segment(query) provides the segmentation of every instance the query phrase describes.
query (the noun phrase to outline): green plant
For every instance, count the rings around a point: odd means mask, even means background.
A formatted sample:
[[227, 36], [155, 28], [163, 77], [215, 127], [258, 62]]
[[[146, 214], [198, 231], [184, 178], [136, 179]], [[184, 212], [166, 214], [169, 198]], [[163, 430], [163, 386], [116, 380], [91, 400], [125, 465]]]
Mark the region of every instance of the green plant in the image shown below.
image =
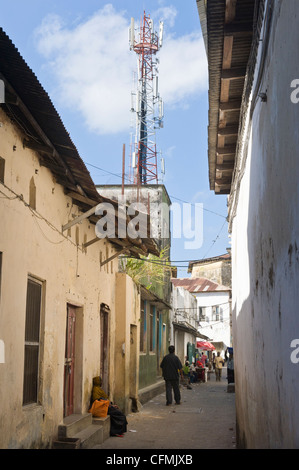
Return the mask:
[[133, 258], [124, 258], [123, 269], [137, 284], [141, 284], [149, 290], [155, 290], [159, 286], [164, 286], [168, 282], [171, 275], [171, 266], [168, 257], [169, 247], [165, 247], [160, 253], [159, 257], [150, 254], [148, 257], [143, 256], [139, 259]]

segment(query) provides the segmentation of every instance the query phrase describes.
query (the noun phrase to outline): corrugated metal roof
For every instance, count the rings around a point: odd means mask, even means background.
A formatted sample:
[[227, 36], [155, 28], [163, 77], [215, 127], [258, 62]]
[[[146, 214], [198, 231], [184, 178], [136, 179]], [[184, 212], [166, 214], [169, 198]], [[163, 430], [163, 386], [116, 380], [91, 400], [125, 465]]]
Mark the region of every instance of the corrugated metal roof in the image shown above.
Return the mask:
[[215, 292], [224, 291], [226, 292], [232, 290], [228, 287], [224, 286], [205, 278], [172, 278], [171, 281], [175, 287], [182, 287], [192, 293], [207, 292]]

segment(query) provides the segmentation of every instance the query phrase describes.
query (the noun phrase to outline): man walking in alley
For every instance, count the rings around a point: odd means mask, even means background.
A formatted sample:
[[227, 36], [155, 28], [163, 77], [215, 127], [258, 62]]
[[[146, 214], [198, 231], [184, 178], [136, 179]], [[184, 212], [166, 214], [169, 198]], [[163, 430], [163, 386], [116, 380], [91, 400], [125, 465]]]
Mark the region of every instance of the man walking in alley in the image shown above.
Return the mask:
[[174, 346], [169, 346], [168, 351], [169, 349], [169, 354], [164, 357], [160, 365], [162, 369], [163, 377], [165, 381], [166, 391], [166, 405], [170, 405], [172, 402], [172, 389], [174, 393], [175, 404], [180, 404], [181, 396], [179, 386], [179, 379], [182, 368], [181, 360], [174, 354], [175, 350]]
[[216, 381], [221, 381], [221, 377], [222, 369], [224, 362], [223, 358], [220, 356], [220, 352], [217, 352], [217, 355], [215, 359], [215, 369]]

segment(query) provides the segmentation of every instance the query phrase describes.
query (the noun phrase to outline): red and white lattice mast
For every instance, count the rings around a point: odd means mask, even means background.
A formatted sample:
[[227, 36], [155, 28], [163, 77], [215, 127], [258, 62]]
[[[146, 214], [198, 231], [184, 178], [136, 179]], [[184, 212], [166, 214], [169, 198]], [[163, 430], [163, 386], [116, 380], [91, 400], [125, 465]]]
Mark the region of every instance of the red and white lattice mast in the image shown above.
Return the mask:
[[[158, 91], [158, 59], [154, 58], [159, 50], [162, 46], [163, 30], [163, 22], [159, 22], [159, 35], [154, 30], [153, 20], [144, 13], [143, 17], [141, 20], [140, 28], [136, 33], [133, 17], [131, 20], [131, 25], [129, 35], [130, 50], [132, 50], [138, 55], [138, 71], [137, 88], [132, 94], [132, 98], [131, 111], [136, 114], [136, 129], [135, 140], [131, 146], [131, 165], [134, 172], [134, 183], [139, 184], [158, 183], [157, 155], [155, 134], [156, 129], [163, 127], [163, 103]], [[164, 172], [164, 163], [162, 160], [162, 172]]]

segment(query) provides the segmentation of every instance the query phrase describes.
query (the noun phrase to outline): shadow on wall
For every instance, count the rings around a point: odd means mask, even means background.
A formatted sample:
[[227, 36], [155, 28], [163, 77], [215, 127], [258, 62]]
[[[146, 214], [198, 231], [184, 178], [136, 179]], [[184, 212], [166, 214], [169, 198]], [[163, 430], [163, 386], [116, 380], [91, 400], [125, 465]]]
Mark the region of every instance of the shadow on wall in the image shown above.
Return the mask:
[[236, 400], [238, 448], [299, 448], [299, 411], [296, 399], [299, 395], [299, 383], [298, 379], [299, 365], [291, 361], [291, 343], [299, 334], [299, 317], [298, 313], [299, 297], [299, 209], [299, 162], [297, 157], [299, 143], [299, 136], [294, 131], [294, 123], [299, 121], [299, 106], [277, 99], [289, 84], [288, 70], [273, 77], [269, 85], [267, 102], [259, 105], [258, 116], [253, 118], [252, 150], [248, 158], [250, 177], [248, 223], [247, 228], [250, 293], [240, 308], [237, 319], [234, 310], [234, 350], [236, 374]]

